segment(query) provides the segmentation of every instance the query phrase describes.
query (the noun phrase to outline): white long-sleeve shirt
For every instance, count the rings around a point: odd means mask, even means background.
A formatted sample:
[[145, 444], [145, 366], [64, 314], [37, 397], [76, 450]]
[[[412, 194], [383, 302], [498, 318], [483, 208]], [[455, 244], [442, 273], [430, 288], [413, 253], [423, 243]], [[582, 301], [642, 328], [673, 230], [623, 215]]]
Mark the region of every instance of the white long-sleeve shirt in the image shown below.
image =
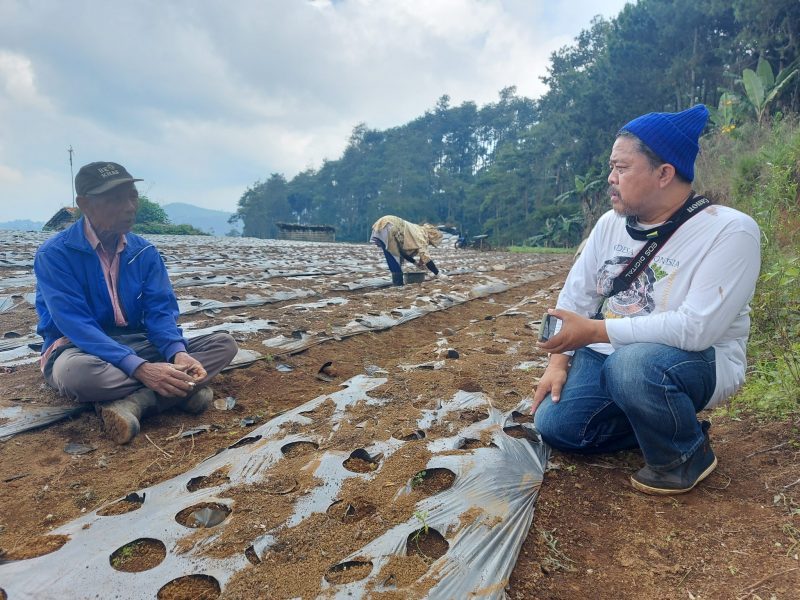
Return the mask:
[[732, 208], [712, 205], [685, 222], [663, 246], [648, 266], [627, 290], [607, 299], [601, 294], [645, 243], [632, 239], [625, 228], [625, 219], [610, 211], [601, 217], [589, 236], [585, 248], [570, 271], [556, 306], [587, 316], [594, 316], [601, 304], [610, 344], [592, 344], [591, 349], [607, 354], [620, 346], [640, 342], [660, 343], [690, 351], [699, 351], [714, 346], [716, 353], [716, 389], [707, 407], [716, 405], [734, 393], [744, 382], [746, 363], [746, 344], [750, 329], [749, 303], [753, 295], [760, 268], [760, 231], [752, 218]]

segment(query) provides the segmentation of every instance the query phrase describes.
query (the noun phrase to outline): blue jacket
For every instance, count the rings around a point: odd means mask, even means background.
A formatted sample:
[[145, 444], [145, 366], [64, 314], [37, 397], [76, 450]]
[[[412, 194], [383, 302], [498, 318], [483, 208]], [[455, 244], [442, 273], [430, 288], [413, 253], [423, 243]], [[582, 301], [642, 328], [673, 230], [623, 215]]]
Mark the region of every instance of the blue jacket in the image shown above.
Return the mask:
[[84, 235], [84, 217], [70, 227], [47, 240], [37, 251], [33, 269], [37, 279], [36, 308], [40, 318], [37, 331], [44, 339], [43, 351], [64, 335], [77, 347], [121, 369], [131, 376], [144, 360], [136, 355], [131, 348], [118, 343], [109, 336], [126, 333], [145, 332], [149, 340], [167, 360], [185, 349], [187, 344], [177, 323], [179, 309], [163, 260], [154, 245], [133, 233], [126, 234], [127, 245], [120, 256], [118, 296], [129, 325], [125, 330], [116, 326], [111, 302], [99, 257]]

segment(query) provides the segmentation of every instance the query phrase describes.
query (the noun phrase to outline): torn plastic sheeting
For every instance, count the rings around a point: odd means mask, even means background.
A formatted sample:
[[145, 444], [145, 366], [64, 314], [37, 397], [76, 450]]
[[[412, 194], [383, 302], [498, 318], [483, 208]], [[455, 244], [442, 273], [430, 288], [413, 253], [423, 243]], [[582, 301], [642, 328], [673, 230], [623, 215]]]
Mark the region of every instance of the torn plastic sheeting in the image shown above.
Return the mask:
[[297, 353], [319, 344], [335, 339], [342, 339], [364, 333], [385, 330], [431, 313], [451, 308], [477, 298], [496, 293], [539, 279], [541, 275], [527, 276], [512, 285], [495, 279], [489, 284], [477, 286], [470, 291], [467, 297], [454, 292], [435, 295], [436, 303], [431, 301], [424, 305], [392, 309], [391, 314], [383, 313], [376, 315], [361, 315], [343, 327], [334, 327], [330, 335], [320, 333], [313, 335], [303, 333], [301, 339], [291, 338], [282, 335], [271, 338], [261, 343], [278, 353]]
[[258, 296], [246, 298], [244, 300], [225, 302], [207, 299], [178, 300], [179, 310], [181, 315], [188, 315], [209, 310], [216, 310], [226, 308], [234, 308], [250, 306], [258, 306], [290, 300], [300, 299], [318, 295], [314, 290], [301, 289], [276, 292], [270, 296]]
[[419, 370], [438, 370], [444, 367], [446, 361], [432, 361], [428, 362], [422, 363], [417, 364], [409, 365], [404, 364], [398, 365], [400, 369], [404, 371]]
[[196, 287], [211, 285], [229, 285], [238, 282], [252, 281], [253, 277], [233, 276], [196, 276], [187, 278], [179, 278], [172, 282], [173, 288]]
[[[19, 335], [15, 337], [3, 337], [0, 341], [0, 352], [18, 348], [30, 344], [41, 343], [43, 340], [38, 334], [28, 334], [26, 335]], [[7, 332], [3, 335], [7, 335], [15, 332]]]
[[10, 437], [22, 432], [41, 427], [54, 423], [92, 408], [92, 405], [75, 404], [64, 406], [18, 405], [0, 407], [0, 419], [9, 419], [0, 426], [0, 439]]
[[12, 296], [0, 296], [0, 313], [4, 313], [14, 308], [17, 304]]
[[318, 334], [312, 335], [302, 331], [299, 339], [294, 337], [289, 337], [282, 335], [276, 336], [263, 341], [262, 344], [279, 354], [292, 354], [300, 352], [311, 347], [333, 339], [333, 337], [322, 334]]
[[375, 289], [389, 287], [393, 284], [390, 279], [379, 277], [370, 277], [344, 283], [337, 283], [330, 286], [330, 289], [338, 291], [355, 291], [368, 288]]
[[237, 353], [229, 364], [221, 370], [223, 371], [227, 371], [232, 369], [241, 368], [248, 366], [259, 360], [263, 359], [263, 355], [257, 351], [240, 348]]
[[28, 275], [23, 275], [4, 278], [0, 279], [0, 289], [10, 289], [22, 287], [31, 287], [35, 285], [35, 278], [33, 274]]
[[325, 308], [329, 306], [338, 306], [348, 304], [348, 299], [341, 297], [333, 297], [321, 300], [317, 302], [294, 304], [282, 307], [282, 310], [287, 311], [301, 311]]
[[[212, 502], [237, 510], [223, 495], [226, 489], [263, 480], [268, 469], [282, 458], [281, 448], [295, 441], [323, 442], [298, 434], [286, 434], [288, 424], [308, 425], [312, 420], [303, 415], [331, 400], [335, 406], [332, 422], [344, 420], [348, 408], [362, 402], [378, 406], [387, 401], [370, 397], [368, 392], [385, 383], [387, 379], [358, 376], [347, 381], [347, 387], [331, 395], [319, 397], [272, 420], [247, 434], [255, 443], [232, 447], [207, 459], [184, 474], [142, 491], [147, 500], [138, 511], [107, 517], [90, 513], [51, 532], [71, 537], [65, 545], [51, 554], [0, 566], [0, 575], [9, 598], [61, 598], [81, 589], [87, 596], [139, 598], [152, 598], [163, 585], [177, 577], [197, 572], [216, 578], [223, 590], [234, 573], [250, 565], [244, 554], [218, 560], [204, 552], [204, 546], [216, 539], [216, 534], [179, 554], [180, 543], [194, 532], [176, 523], [175, 515], [190, 507]], [[460, 392], [418, 421], [424, 427], [452, 411], [486, 409], [488, 418], [455, 430], [451, 436], [430, 441], [427, 448], [434, 454], [425, 469], [445, 468], [457, 475], [451, 488], [417, 502], [415, 512], [426, 514], [426, 523], [447, 537], [450, 550], [427, 571], [437, 573], [437, 581], [427, 598], [475, 598], [499, 600], [529, 528], [549, 452], [542, 443], [512, 438], [501, 431], [515, 413], [531, 409], [528, 399], [508, 414], [497, 410], [483, 394]], [[315, 476], [325, 482], [299, 498], [292, 513], [283, 524], [252, 540], [259, 556], [273, 544], [280, 528], [297, 525], [314, 513], [324, 512], [337, 497], [346, 478], [372, 479], [376, 473], [351, 473], [342, 466], [346, 451], [319, 451]], [[373, 581], [391, 556], [405, 554], [407, 537], [419, 528], [419, 520], [413, 516], [357, 550], [338, 564], [359, 556], [374, 563], [368, 578], [340, 586], [321, 581], [323, 596], [339, 598], [364, 598]], [[163, 562], [145, 573], [121, 573], [111, 568], [108, 558], [115, 549], [131, 541], [134, 536], [158, 539], [169, 549]], [[225, 468], [230, 481], [188, 492], [187, 482]], [[370, 455], [381, 453], [388, 457], [408, 443], [392, 438], [365, 448]], [[456, 453], [465, 437], [478, 438], [489, 434], [494, 446]], [[462, 522], [462, 515], [480, 515], [472, 522]]]
[[31, 305], [35, 305], [35, 293], [31, 292], [25, 292], [27, 293], [20, 294], [4, 295], [0, 296], [0, 314], [11, 310], [22, 304], [22, 301], [26, 302]]
[[275, 321], [263, 319], [255, 319], [242, 322], [226, 322], [199, 329], [193, 329], [193, 323], [179, 324], [186, 338], [190, 339], [219, 331], [224, 331], [230, 333], [256, 333], [262, 331], [277, 329]]
[[9, 367], [18, 366], [35, 363], [39, 360], [39, 352], [25, 345], [10, 350], [0, 351], [0, 367]]

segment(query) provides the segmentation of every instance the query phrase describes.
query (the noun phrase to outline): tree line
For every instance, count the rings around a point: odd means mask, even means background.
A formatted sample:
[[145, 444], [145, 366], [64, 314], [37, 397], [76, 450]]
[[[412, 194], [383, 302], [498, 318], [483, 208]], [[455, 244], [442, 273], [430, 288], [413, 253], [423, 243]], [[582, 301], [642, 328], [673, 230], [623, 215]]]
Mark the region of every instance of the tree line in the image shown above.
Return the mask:
[[501, 90], [497, 101], [480, 107], [469, 101], [453, 107], [447, 94], [440, 97], [435, 106], [407, 124], [384, 130], [370, 129], [364, 122], [355, 126], [342, 156], [287, 179], [279, 172], [250, 186], [241, 197], [233, 220], [242, 220], [244, 236], [276, 237], [278, 221], [334, 225], [339, 241], [364, 241], [374, 220], [385, 214], [396, 214], [411, 221], [453, 225], [468, 235], [489, 234], [494, 244], [574, 246], [608, 206], [605, 188], [608, 155], [616, 130], [630, 119], [650, 111], [679, 111], [700, 102], [712, 108], [713, 126], [733, 132], [737, 121], [748, 118], [767, 119], [800, 111], [800, 76], [796, 76], [800, 46], [800, 2], [793, 0], [642, 0], [626, 6], [614, 19], [594, 18], [572, 43], [553, 53], [544, 80], [549, 90], [537, 100], [518, 95], [514, 86]]

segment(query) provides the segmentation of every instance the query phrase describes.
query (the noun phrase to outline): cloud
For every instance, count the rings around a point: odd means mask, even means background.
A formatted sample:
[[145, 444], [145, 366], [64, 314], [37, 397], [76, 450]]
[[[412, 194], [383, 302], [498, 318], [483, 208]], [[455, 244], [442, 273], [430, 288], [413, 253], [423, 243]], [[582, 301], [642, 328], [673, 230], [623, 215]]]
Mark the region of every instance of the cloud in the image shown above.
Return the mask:
[[[255, 181], [280, 171], [290, 178], [299, 171], [340, 155], [355, 124], [365, 121], [369, 127], [386, 128], [405, 123], [433, 107], [440, 96], [448, 94], [453, 106], [469, 100], [482, 104], [496, 100], [499, 89], [514, 85], [520, 94], [536, 97], [545, 91], [541, 82], [552, 51], [570, 42], [598, 10], [587, 0], [546, 3], [542, 0], [394, 0], [240, 0], [235, 3], [141, 0], [109, 5], [98, 0], [43, 1], [5, 0], [0, 5], [0, 161], [0, 193], [13, 201], [0, 204], [0, 221], [16, 218], [47, 219], [64, 201], [64, 181], [70, 181], [67, 146], [75, 147], [75, 168], [94, 160], [116, 160], [147, 181], [154, 198], [164, 202], [181, 201], [233, 211], [242, 192]], [[603, 2], [605, 15], [612, 16], [624, 5], [624, 0]]]

